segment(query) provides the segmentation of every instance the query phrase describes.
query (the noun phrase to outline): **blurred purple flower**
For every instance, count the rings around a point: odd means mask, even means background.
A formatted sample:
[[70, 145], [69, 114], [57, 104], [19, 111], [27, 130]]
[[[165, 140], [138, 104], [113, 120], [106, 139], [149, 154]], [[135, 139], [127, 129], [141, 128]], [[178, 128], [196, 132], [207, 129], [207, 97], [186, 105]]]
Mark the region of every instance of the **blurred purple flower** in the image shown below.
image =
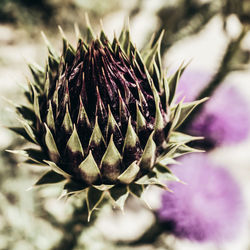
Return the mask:
[[[201, 113], [194, 120], [188, 128], [188, 132], [194, 135], [206, 137], [205, 143], [210, 146], [226, 145], [240, 142], [248, 136], [250, 132], [250, 109], [249, 104], [235, 87], [223, 84], [205, 104]], [[206, 86], [210, 79], [209, 75], [198, 72], [192, 74], [185, 72], [182, 77], [177, 91], [180, 95], [180, 99], [185, 96], [185, 101], [192, 101], [198, 97], [200, 91]]]
[[245, 218], [245, 210], [240, 190], [237, 184], [229, 172], [222, 168], [214, 166], [210, 161], [206, 154], [194, 154], [182, 158], [182, 166], [176, 166], [172, 168], [173, 172], [188, 185], [174, 182], [168, 186], [175, 192], [171, 193], [166, 191], [162, 194], [162, 202], [161, 207], [157, 212], [159, 219], [166, 227], [166, 229], [178, 237], [201, 242], [207, 241], [220, 243], [225, 240], [229, 240], [236, 236], [240, 230]]
[[202, 72], [196, 71], [192, 72], [185, 70], [180, 79], [179, 83], [177, 87], [177, 93], [178, 99], [177, 97], [177, 102], [181, 101], [184, 96], [184, 102], [187, 102], [196, 100], [199, 95], [201, 91], [208, 83], [212, 78], [213, 77], [209, 74]]

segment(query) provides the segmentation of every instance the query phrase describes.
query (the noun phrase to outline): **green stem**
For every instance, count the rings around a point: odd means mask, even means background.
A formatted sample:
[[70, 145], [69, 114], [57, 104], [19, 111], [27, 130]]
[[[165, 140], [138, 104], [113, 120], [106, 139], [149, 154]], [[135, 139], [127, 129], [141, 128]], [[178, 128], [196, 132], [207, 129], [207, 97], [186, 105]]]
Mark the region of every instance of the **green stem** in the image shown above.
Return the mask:
[[[232, 62], [235, 56], [238, 51], [240, 44], [242, 40], [245, 36], [246, 35], [246, 31], [244, 29], [236, 40], [232, 40], [228, 45], [225, 52], [219, 68], [216, 74], [208, 85], [199, 95], [197, 99], [201, 99], [205, 97], [210, 97], [223, 81], [228, 74], [234, 70], [232, 66]], [[192, 112], [182, 125], [180, 129], [185, 130], [188, 126], [194, 119], [202, 110], [204, 104], [201, 104]]]
[[152, 224], [150, 228], [140, 236], [141, 237], [133, 241], [127, 242], [129, 241], [120, 241], [115, 244], [118, 246], [134, 246], [148, 244], [153, 244], [158, 238], [162, 233], [163, 231], [161, 224], [157, 221], [153, 224]]
[[[77, 246], [79, 237], [82, 233], [85, 229], [86, 230], [92, 226], [98, 217], [96, 212], [93, 213], [89, 222], [88, 219], [88, 211], [87, 206], [85, 201], [83, 205], [84, 206], [75, 208], [74, 212], [71, 219], [63, 225], [62, 225], [61, 229], [63, 233], [62, 239], [55, 246], [50, 249], [53, 250], [72, 250]], [[103, 206], [106, 202], [104, 201], [100, 204]], [[101, 207], [99, 210], [100, 211]]]

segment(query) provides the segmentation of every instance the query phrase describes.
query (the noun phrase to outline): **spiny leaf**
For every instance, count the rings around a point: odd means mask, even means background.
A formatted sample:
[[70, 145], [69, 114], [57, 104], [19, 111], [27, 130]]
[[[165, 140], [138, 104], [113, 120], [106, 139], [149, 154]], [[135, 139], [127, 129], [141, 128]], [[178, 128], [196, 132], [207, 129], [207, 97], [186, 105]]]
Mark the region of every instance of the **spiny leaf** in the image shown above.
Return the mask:
[[86, 200], [88, 211], [88, 221], [90, 221], [91, 215], [94, 209], [96, 209], [102, 200], [103, 200], [104, 196], [104, 192], [101, 191], [96, 189], [96, 188], [91, 187], [87, 189], [87, 196]]
[[175, 126], [175, 129], [179, 127], [185, 120], [189, 115], [195, 108], [195, 107], [204, 102], [208, 100], [210, 98], [203, 98], [203, 99], [196, 101], [188, 103], [185, 103], [181, 104], [180, 116], [179, 117], [178, 121]]
[[70, 177], [72, 176], [67, 173], [56, 164], [54, 162], [50, 161], [44, 160], [45, 163], [50, 166], [53, 171], [65, 177], [66, 178], [72, 178]]
[[74, 128], [72, 133], [67, 143], [66, 147], [70, 152], [74, 153], [78, 153], [82, 155], [83, 156], [84, 156], [84, 152], [78, 135], [75, 125], [74, 124]]
[[196, 140], [201, 140], [205, 137], [200, 137], [192, 136], [179, 132], [173, 131], [175, 132], [172, 132], [169, 138], [169, 143], [183, 143], [183, 144]]
[[43, 160], [47, 160], [45, 159], [47, 158], [41, 150], [31, 149], [27, 149], [23, 150], [5, 150], [8, 152], [20, 155], [21, 156], [23, 156], [29, 158], [31, 160], [40, 164], [42, 164]]
[[148, 53], [145, 59], [145, 64], [150, 73], [154, 73], [152, 72], [153, 68], [153, 65], [155, 61], [155, 57], [156, 57], [159, 52], [160, 54], [160, 47], [161, 43], [164, 33], [164, 31], [162, 31], [157, 41], [153, 47]]
[[28, 136], [29, 136], [33, 143], [34, 143], [38, 144], [37, 139], [35, 133], [35, 132], [29, 124], [24, 120], [18, 119], [18, 120], [23, 126], [23, 127], [25, 130]]
[[8, 127], [8, 129], [9, 129], [19, 135], [20, 135], [25, 139], [30, 142], [34, 143], [33, 139], [32, 139], [23, 127]]
[[122, 158], [113, 141], [113, 135], [112, 135], [108, 146], [106, 150], [101, 162], [101, 169], [103, 177], [104, 177], [111, 181], [115, 181], [120, 174], [120, 168], [121, 160]]
[[135, 196], [139, 198], [141, 197], [144, 191], [144, 189], [143, 185], [138, 184], [134, 183], [131, 183], [128, 187], [130, 193], [134, 196]]
[[109, 190], [109, 193], [111, 197], [114, 201], [117, 206], [123, 211], [124, 210], [124, 206], [129, 194], [129, 192], [127, 186], [128, 185], [120, 185], [122, 186], [117, 186]]
[[67, 134], [71, 134], [73, 130], [73, 125], [70, 115], [68, 105], [66, 105], [66, 110], [64, 118], [62, 125], [62, 126]]
[[49, 103], [49, 107], [46, 119], [46, 122], [50, 130], [55, 132], [55, 124], [53, 112], [52, 107], [51, 100]]
[[97, 165], [95, 160], [94, 159], [91, 151], [90, 151], [88, 156], [87, 157], [79, 166], [80, 169], [84, 179], [87, 183], [91, 184], [95, 182], [100, 176], [101, 174], [99, 169]]
[[106, 144], [105, 143], [105, 141], [103, 137], [102, 133], [98, 124], [98, 117], [96, 117], [95, 125], [90, 139], [89, 142], [89, 146], [93, 144], [93, 145], [97, 146], [101, 144], [102, 143]]
[[169, 84], [169, 104], [171, 104], [174, 98], [178, 82], [179, 82], [180, 77], [184, 71], [187, 66], [188, 65], [183, 66], [183, 63], [171, 78], [170, 77]]
[[55, 142], [54, 139], [54, 138], [50, 130], [46, 124], [44, 123], [45, 128], [46, 130], [45, 139], [45, 143], [48, 149], [49, 155], [52, 161], [56, 162], [59, 160], [60, 156], [60, 155]]
[[140, 168], [136, 163], [136, 161], [134, 161], [118, 178], [119, 181], [123, 183], [128, 184], [132, 182], [136, 177], [140, 169]]
[[113, 185], [111, 184], [102, 184], [100, 185], [92, 185], [92, 186], [101, 191], [107, 191], [115, 186], [113, 183]]
[[87, 29], [87, 43], [90, 44], [92, 40], [93, 41], [95, 39], [95, 35], [90, 24], [89, 18], [87, 13], [86, 12], [85, 17]]
[[131, 118], [130, 116], [127, 128], [127, 130], [124, 143], [123, 151], [123, 153], [126, 148], [131, 148], [136, 147], [136, 146], [139, 141], [137, 135], [134, 130], [131, 124]]
[[152, 132], [148, 139], [147, 143], [145, 147], [139, 164], [140, 168], [147, 170], [151, 169], [153, 167], [155, 160], [156, 149], [156, 145], [153, 139], [154, 132]]
[[36, 186], [44, 185], [49, 184], [53, 184], [61, 182], [65, 180], [65, 177], [51, 170], [51, 171], [46, 172], [43, 176], [39, 178], [39, 180], [33, 185]]
[[137, 103], [136, 102], [137, 106], [136, 104], [137, 111], [136, 126], [136, 132], [137, 134], [143, 129], [146, 127], [146, 121], [139, 108]]

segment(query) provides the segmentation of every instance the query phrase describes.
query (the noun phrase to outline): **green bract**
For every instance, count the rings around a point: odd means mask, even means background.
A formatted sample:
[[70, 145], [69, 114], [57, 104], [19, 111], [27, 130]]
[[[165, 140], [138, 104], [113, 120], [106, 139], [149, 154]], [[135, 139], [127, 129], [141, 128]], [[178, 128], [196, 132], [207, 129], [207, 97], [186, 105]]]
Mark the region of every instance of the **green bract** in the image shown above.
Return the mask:
[[40, 146], [40, 150], [28, 149], [20, 152], [28, 157], [28, 162], [34, 162], [46, 166], [50, 169], [36, 182], [35, 186], [63, 182], [66, 195], [72, 195], [85, 192], [86, 200], [90, 214], [98, 206], [106, 193], [119, 207], [123, 208], [124, 202], [130, 193], [141, 198], [144, 188], [150, 185], [157, 185], [166, 188], [166, 180], [171, 179], [178, 180], [166, 166], [175, 162], [174, 158], [195, 150], [185, 145], [196, 138], [175, 131], [195, 107], [205, 100], [189, 103], [182, 103], [174, 104], [174, 97], [177, 83], [184, 69], [182, 66], [171, 78], [166, 78], [161, 65], [160, 47], [162, 34], [155, 44], [149, 43], [148, 48], [139, 52], [130, 40], [129, 30], [125, 27], [121, 32], [119, 39], [115, 38], [110, 42], [102, 30], [99, 37], [96, 37], [88, 26], [86, 40], [79, 38], [77, 48], [70, 45], [63, 34], [63, 50], [61, 56], [57, 56], [48, 45], [49, 52], [47, 64], [44, 70], [30, 64], [30, 68], [34, 79], [28, 83], [29, 90], [25, 92], [28, 102], [28, 106], [18, 106], [17, 111], [20, 116], [21, 127], [11, 128], [30, 141]]

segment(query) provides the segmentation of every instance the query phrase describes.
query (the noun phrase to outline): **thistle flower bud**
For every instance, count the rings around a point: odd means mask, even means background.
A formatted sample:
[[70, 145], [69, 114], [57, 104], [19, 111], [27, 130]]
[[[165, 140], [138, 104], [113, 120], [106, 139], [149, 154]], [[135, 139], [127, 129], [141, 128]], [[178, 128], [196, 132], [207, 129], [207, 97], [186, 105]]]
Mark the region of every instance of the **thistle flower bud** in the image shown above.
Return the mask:
[[165, 187], [162, 181], [173, 177], [166, 165], [179, 155], [195, 151], [184, 144], [196, 138], [175, 131], [189, 114], [201, 101], [176, 105], [173, 101], [178, 80], [185, 67], [181, 67], [169, 80], [165, 77], [162, 70], [160, 52], [161, 35], [156, 43], [149, 46], [140, 53], [130, 40], [129, 30], [125, 27], [121, 33], [119, 39], [115, 38], [110, 42], [102, 30], [99, 37], [95, 37], [90, 27], [88, 27], [87, 38], [85, 42], [81, 37], [75, 50], [63, 35], [63, 52], [59, 58], [49, 45], [48, 62], [44, 71], [30, 65], [34, 80], [29, 83], [29, 90], [25, 93], [29, 103], [28, 107], [20, 106], [16, 109], [21, 114], [23, 128], [11, 128], [27, 139], [40, 146], [40, 150], [28, 149], [24, 151], [32, 161], [43, 164], [47, 164], [51, 169], [37, 181], [36, 185], [65, 181], [65, 190], [69, 196], [81, 192], [86, 192], [86, 199], [90, 214], [101, 201], [106, 193], [122, 208], [126, 199], [130, 193], [140, 197], [145, 186], [153, 184]]

